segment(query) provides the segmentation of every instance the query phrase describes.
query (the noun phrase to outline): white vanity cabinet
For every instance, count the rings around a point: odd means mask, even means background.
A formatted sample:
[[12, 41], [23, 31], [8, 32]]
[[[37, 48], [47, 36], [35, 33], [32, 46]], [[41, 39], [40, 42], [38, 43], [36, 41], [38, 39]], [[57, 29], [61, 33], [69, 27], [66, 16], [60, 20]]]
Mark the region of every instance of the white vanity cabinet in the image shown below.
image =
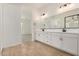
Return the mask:
[[52, 38], [50, 39], [52, 39], [51, 43], [53, 47], [60, 49], [61, 49], [61, 44], [62, 46], [61, 41], [61, 39], [59, 34], [57, 35], [56, 33], [52, 33]]
[[36, 40], [40, 41], [47, 44], [51, 46], [59, 49], [65, 51], [74, 55], [79, 55], [79, 44], [78, 35], [66, 33], [60, 33], [46, 32], [41, 31], [37, 32], [36, 36]]
[[44, 33], [42, 32], [36, 32], [36, 40], [40, 41], [44, 41]]
[[67, 34], [62, 34], [62, 48], [63, 50], [75, 55], [79, 54], [77, 53], [78, 51], [78, 35], [74, 33], [73, 35], [73, 33], [71, 34], [65, 33]]
[[44, 38], [45, 36], [44, 42], [50, 45], [51, 39], [51, 33], [47, 32], [43, 32], [45, 33]]
[[45, 32], [41, 31], [37, 31], [39, 32], [36, 32], [36, 40], [41, 41], [41, 42], [49, 44], [51, 40], [50, 41], [51, 36], [50, 33]]
[[[78, 36], [78, 35], [69, 34], [65, 33], [55, 33], [58, 35], [53, 34], [52, 37], [52, 46], [53, 46], [67, 52], [73, 54], [73, 55], [77, 55], [77, 51], [78, 53], [77, 49], [78, 47], [77, 46], [78, 42], [77, 44]], [[53, 36], [54, 35], [56, 36]]]
[[77, 38], [72, 38], [74, 37], [71, 38], [67, 37], [63, 37], [62, 40], [62, 48], [63, 50], [72, 54], [77, 55]]

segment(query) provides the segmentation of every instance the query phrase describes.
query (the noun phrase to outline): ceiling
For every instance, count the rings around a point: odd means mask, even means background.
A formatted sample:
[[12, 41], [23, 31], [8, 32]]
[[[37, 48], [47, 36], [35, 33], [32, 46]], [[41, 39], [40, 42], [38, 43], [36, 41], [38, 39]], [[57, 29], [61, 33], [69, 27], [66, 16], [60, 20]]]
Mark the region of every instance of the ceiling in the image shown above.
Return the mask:
[[53, 14], [53, 13], [56, 9], [57, 8], [58, 8], [60, 4], [56, 3], [23, 3], [18, 5], [21, 5], [22, 13], [25, 14], [26, 13], [28, 17], [31, 17], [32, 15], [32, 13], [37, 12], [40, 14], [45, 11], [48, 12], [49, 15]]
[[[31, 19], [34, 13], [36, 13], [36, 12], [40, 15], [44, 12], [45, 12], [49, 15], [47, 16], [56, 15], [58, 8], [59, 10], [60, 5], [63, 5], [65, 3], [18, 3], [18, 5], [21, 5], [22, 13], [22, 15], [24, 15], [29, 18]], [[79, 5], [79, 4], [77, 4], [75, 5]], [[79, 7], [77, 6], [76, 6], [74, 7]]]

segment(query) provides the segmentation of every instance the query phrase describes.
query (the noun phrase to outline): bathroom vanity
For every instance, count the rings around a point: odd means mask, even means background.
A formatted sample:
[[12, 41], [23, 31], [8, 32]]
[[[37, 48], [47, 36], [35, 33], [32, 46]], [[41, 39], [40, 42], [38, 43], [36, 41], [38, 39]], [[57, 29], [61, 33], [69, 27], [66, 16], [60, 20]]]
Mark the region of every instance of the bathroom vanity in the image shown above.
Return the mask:
[[53, 32], [53, 29], [51, 33], [51, 31], [43, 31], [45, 32], [41, 31], [37, 31], [36, 34], [36, 40], [40, 41], [41, 42], [45, 43], [51, 46], [59, 49], [65, 51], [74, 55], [79, 55], [79, 34], [75, 33], [71, 33], [57, 32]]
[[79, 55], [79, 16], [78, 12], [79, 14], [79, 9], [74, 9], [76, 10], [72, 10], [59, 15], [56, 15], [45, 19], [44, 22], [37, 23], [36, 27], [35, 36], [35, 40], [37, 40], [44, 43], [56, 48], [64, 51], [74, 55]]

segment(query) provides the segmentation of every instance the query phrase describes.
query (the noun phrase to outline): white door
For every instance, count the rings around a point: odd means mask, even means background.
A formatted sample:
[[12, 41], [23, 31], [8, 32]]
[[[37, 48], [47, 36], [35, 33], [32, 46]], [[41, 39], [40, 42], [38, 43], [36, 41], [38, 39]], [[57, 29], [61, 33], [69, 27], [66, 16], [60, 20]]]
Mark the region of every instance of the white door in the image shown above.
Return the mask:
[[66, 37], [64, 37], [62, 41], [62, 44], [63, 50], [73, 54], [77, 55], [77, 38], [73, 38], [72, 36], [72, 38]]
[[[2, 16], [2, 4], [0, 4], [0, 49], [2, 48], [1, 44], [4, 36], [3, 35], [3, 27]], [[0, 52], [1, 52], [2, 51], [0, 51]]]
[[[78, 48], [77, 48], [78, 49], [78, 56], [79, 56], [79, 40], [78, 40]], [[78, 38], [79, 39], [79, 38]]]

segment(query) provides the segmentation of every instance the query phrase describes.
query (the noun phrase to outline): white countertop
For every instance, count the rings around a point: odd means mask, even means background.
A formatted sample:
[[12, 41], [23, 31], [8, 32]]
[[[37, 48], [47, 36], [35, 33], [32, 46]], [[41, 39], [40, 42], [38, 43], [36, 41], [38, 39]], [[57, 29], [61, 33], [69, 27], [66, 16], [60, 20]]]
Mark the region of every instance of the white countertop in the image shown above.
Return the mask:
[[74, 34], [79, 35], [79, 29], [77, 30], [67, 29], [67, 31], [66, 32], [62, 32], [62, 29], [58, 29], [48, 30], [43, 31], [40, 29], [35, 31], [40, 32], [45, 32], [56, 33], [67, 34]]

